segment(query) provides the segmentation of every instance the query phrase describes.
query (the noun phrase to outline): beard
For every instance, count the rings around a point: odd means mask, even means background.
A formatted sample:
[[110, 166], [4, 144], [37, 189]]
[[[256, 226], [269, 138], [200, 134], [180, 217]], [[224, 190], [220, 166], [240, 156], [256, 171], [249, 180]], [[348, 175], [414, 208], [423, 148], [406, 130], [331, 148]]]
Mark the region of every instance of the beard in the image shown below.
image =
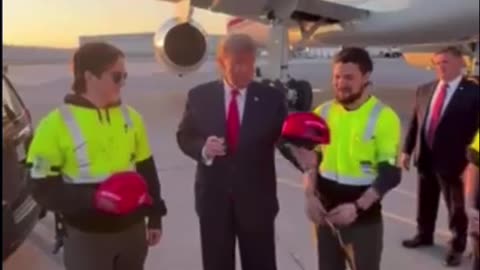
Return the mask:
[[335, 97], [338, 102], [343, 105], [349, 105], [353, 103], [361, 98], [365, 90], [363, 87], [359, 92], [355, 92], [350, 88], [344, 88], [342, 89], [338, 89], [335, 93]]
[[364, 93], [371, 83], [367, 81], [361, 88], [358, 92], [354, 92], [352, 88], [351, 87], [347, 87], [336, 89], [335, 94], [335, 99], [341, 104], [345, 106], [346, 106], [350, 105], [354, 103], [362, 97]]

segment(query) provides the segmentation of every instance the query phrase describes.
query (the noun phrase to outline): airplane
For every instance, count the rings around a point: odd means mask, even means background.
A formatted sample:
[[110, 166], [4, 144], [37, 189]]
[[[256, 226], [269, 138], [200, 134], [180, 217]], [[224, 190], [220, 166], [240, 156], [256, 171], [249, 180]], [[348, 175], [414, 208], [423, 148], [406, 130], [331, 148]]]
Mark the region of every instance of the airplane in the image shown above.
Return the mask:
[[197, 70], [206, 59], [207, 42], [205, 30], [191, 18], [195, 7], [232, 16], [227, 25], [227, 33], [245, 33], [251, 36], [259, 45], [268, 48], [268, 64], [262, 69], [257, 69], [257, 74], [263, 78], [263, 82], [281, 87], [286, 91], [289, 107], [296, 110], [310, 110], [312, 96], [312, 88], [308, 82], [295, 80], [288, 75], [289, 52], [291, 48], [300, 47], [345, 46], [389, 46], [402, 47], [403, 57], [408, 64], [419, 67], [431, 68], [431, 55], [442, 45], [461, 45], [467, 53], [468, 72], [478, 74], [479, 38], [479, 0], [473, 0], [247, 0], [158, 0], [174, 3], [176, 7], [176, 14], [156, 31], [153, 42], [156, 58], [174, 73], [181, 76]]

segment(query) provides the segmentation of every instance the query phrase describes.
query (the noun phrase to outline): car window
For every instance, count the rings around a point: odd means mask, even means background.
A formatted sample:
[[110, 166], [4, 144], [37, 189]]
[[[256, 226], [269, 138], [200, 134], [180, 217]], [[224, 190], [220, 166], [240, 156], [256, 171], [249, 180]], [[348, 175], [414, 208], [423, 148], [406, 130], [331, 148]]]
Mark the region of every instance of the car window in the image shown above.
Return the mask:
[[24, 112], [23, 106], [21, 102], [9, 83], [3, 77], [2, 82], [2, 95], [3, 99], [2, 104], [2, 115], [3, 121], [13, 121], [20, 117]]

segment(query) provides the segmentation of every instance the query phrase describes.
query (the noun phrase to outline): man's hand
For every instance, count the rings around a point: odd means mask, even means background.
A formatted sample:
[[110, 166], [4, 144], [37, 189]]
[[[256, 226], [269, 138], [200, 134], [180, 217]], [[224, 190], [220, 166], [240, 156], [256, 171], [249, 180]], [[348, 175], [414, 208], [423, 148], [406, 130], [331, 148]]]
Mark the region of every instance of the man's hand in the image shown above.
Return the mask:
[[162, 235], [162, 231], [159, 229], [147, 229], [147, 241], [149, 246], [153, 246], [157, 245], [160, 241]]
[[209, 137], [208, 137], [204, 146], [204, 150], [205, 152], [206, 158], [211, 159], [215, 158], [217, 156], [223, 156], [226, 154], [225, 141], [223, 138], [220, 138], [215, 136], [211, 136]]
[[304, 171], [314, 169], [318, 166], [318, 157], [316, 152], [314, 151], [308, 150], [302, 147], [298, 147], [291, 145], [288, 147], [290, 148], [293, 155], [298, 162]]
[[358, 216], [356, 206], [352, 203], [345, 203], [347, 204], [342, 204], [333, 209], [329, 212], [327, 216], [328, 220], [332, 222], [334, 224], [342, 226], [347, 226], [354, 222]]
[[479, 210], [472, 208], [468, 210], [469, 224], [469, 232], [471, 235], [478, 236], [480, 235], [479, 220]]
[[380, 196], [377, 191], [373, 188], [369, 188], [357, 201], [357, 205], [363, 210], [366, 210], [370, 208], [372, 204], [373, 204], [380, 199]]
[[326, 214], [326, 212], [322, 204], [317, 196], [313, 194], [310, 193], [306, 195], [306, 207], [305, 209], [307, 217], [316, 225], [320, 225], [324, 223], [324, 218]]
[[400, 167], [403, 169], [407, 171], [409, 171], [410, 167], [411, 160], [411, 156], [405, 153], [403, 153], [401, 154], [400, 163]]

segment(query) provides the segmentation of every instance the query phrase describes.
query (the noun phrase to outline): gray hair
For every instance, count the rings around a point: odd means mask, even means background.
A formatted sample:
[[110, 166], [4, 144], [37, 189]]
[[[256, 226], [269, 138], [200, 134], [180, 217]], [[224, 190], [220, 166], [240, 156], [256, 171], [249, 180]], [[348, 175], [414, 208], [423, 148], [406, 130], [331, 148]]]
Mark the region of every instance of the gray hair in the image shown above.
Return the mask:
[[447, 46], [449, 47], [445, 47], [435, 52], [434, 55], [445, 54], [447, 53], [453, 56], [458, 58], [462, 58], [464, 55], [464, 49], [463, 51], [460, 47], [454, 46]]
[[250, 52], [255, 54], [257, 48], [255, 43], [253, 39], [249, 35], [243, 34], [230, 34], [223, 38], [219, 45], [217, 49], [217, 59], [221, 58], [226, 54], [233, 53], [246, 52]]

